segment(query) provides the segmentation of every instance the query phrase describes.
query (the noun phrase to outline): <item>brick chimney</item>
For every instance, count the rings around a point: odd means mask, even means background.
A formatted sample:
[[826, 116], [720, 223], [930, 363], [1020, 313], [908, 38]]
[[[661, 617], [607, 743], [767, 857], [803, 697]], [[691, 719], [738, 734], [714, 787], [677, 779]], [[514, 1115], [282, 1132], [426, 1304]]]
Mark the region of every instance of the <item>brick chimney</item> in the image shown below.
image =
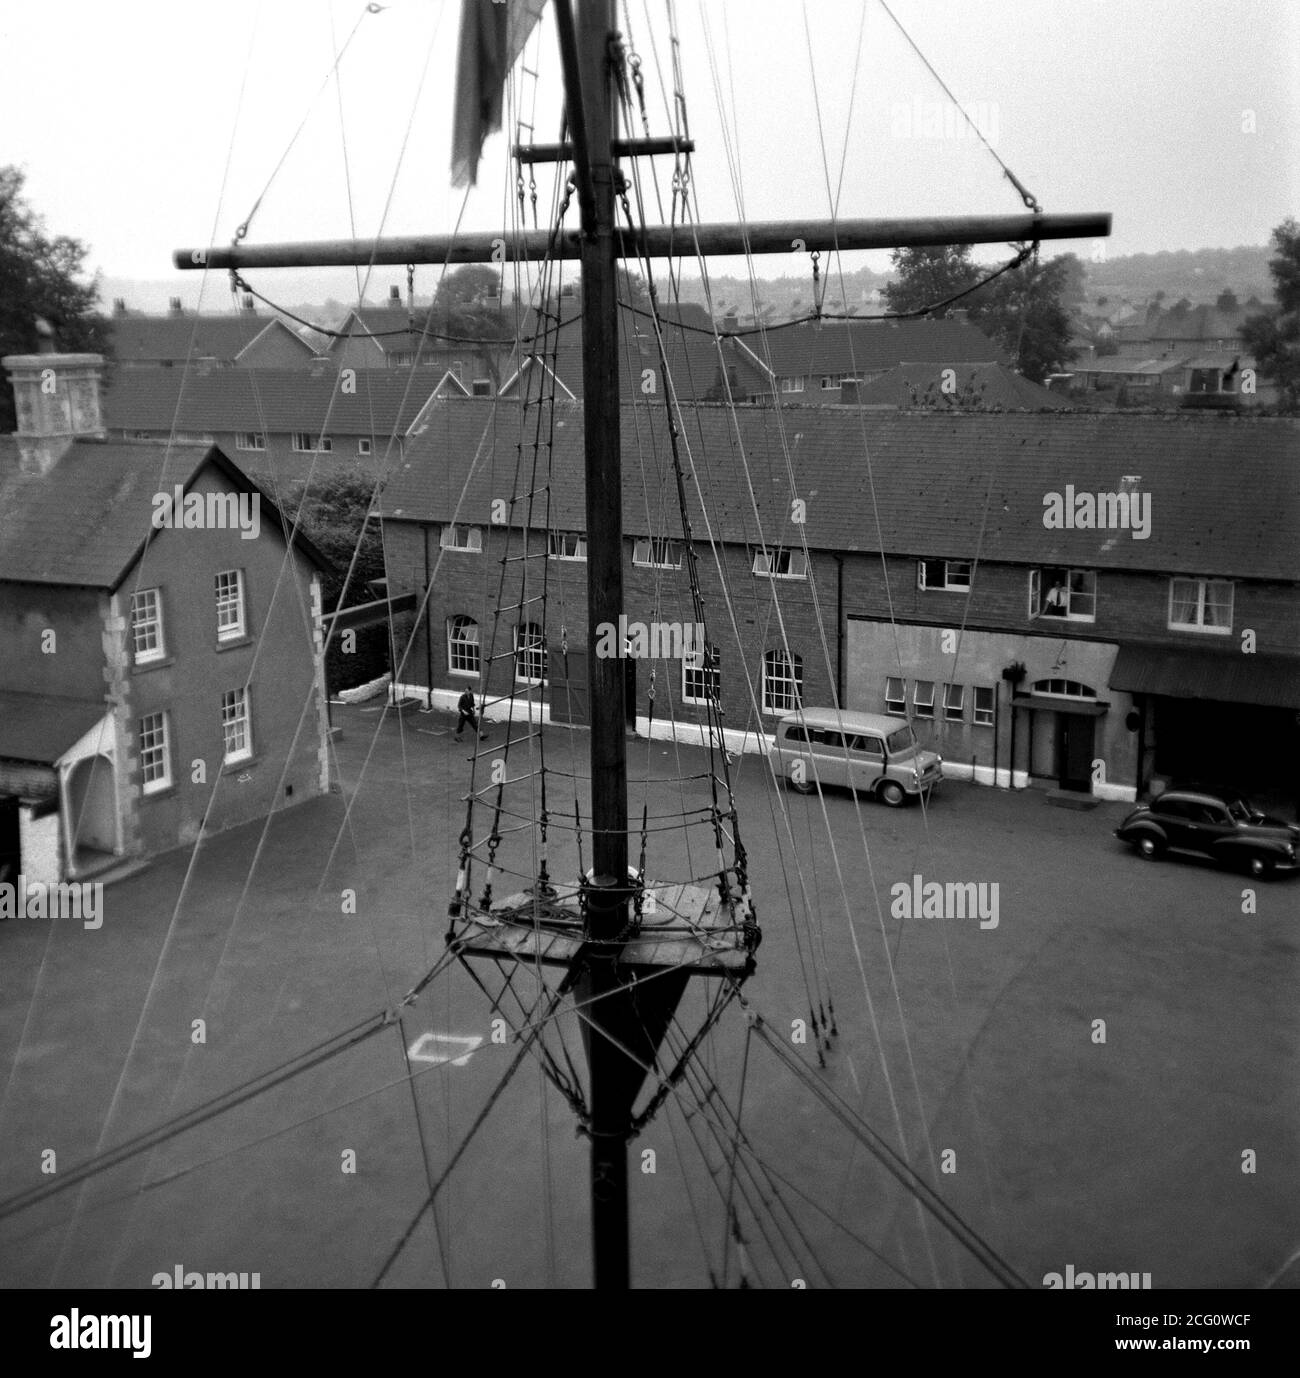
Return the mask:
[[14, 390], [17, 418], [17, 436], [23, 473], [48, 474], [77, 438], [106, 438], [102, 417], [100, 395], [104, 361], [102, 354], [46, 354], [10, 355], [1, 360]]
[[400, 286], [391, 284], [387, 306], [391, 309], [400, 310], [403, 305]]
[[169, 300], [169, 315], [173, 317], [178, 317], [184, 315], [181, 297], [171, 297]]

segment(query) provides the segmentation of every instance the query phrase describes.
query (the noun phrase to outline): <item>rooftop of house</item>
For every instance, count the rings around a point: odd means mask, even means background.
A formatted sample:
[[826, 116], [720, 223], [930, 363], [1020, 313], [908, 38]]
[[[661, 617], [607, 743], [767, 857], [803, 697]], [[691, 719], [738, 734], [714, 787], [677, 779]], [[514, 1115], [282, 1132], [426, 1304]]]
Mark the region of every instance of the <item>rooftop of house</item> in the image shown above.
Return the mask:
[[180, 370], [115, 369], [103, 400], [106, 427], [115, 431], [185, 432], [282, 434], [300, 432], [315, 434], [371, 436], [377, 440], [408, 431], [440, 380], [437, 372], [357, 369], [345, 385], [338, 368], [330, 362], [307, 369], [215, 369], [205, 373], [193, 367]]
[[[50, 470], [43, 474], [24, 472], [14, 436], [0, 436], [0, 581], [110, 589], [119, 587], [144, 551], [149, 539], [160, 534], [152, 525], [155, 493], [189, 486], [206, 467], [214, 466], [232, 490], [259, 494], [262, 530], [273, 526], [280, 512], [270, 498], [215, 446], [205, 450], [184, 447], [164, 453], [154, 446], [87, 439], [77, 439]], [[301, 531], [294, 537], [295, 548], [320, 569], [330, 571], [333, 565]]]
[[915, 364], [899, 365], [858, 389], [858, 404], [866, 406], [890, 406], [949, 410], [1017, 411], [1068, 410], [1073, 404], [1057, 393], [1030, 381], [997, 363], [945, 365]]
[[[700, 503], [707, 504], [709, 527], [721, 540], [752, 545], [790, 543], [805, 537], [814, 548], [850, 552], [874, 552], [1295, 581], [1300, 579], [1300, 554], [1293, 536], [1300, 521], [1300, 421], [1179, 414], [887, 412], [845, 407], [731, 408], [700, 406], [680, 439], [694, 530], [706, 530]], [[396, 467], [381, 500], [385, 517], [405, 521], [485, 523], [504, 473], [512, 473], [518, 443], [529, 444], [532, 424], [516, 404], [466, 401], [432, 406], [420, 438]], [[623, 406], [625, 533], [671, 536], [680, 529], [663, 407]], [[1045, 498], [1051, 493], [1116, 493], [1128, 486], [1150, 496], [1150, 537], [1134, 540], [1129, 531], [1049, 529], [1044, 525]], [[579, 530], [585, 525], [581, 407], [570, 403], [556, 406], [551, 479], [551, 525]], [[790, 524], [792, 496], [808, 504], [804, 529]], [[649, 527], [647, 511], [664, 516], [660, 527]], [[751, 490], [763, 523], [760, 533], [751, 505]]]
[[742, 344], [779, 378], [858, 374], [879, 371], [904, 363], [1011, 363], [1002, 349], [967, 319], [949, 316], [942, 319], [808, 322], [743, 336]]
[[181, 364], [202, 358], [214, 358], [223, 363], [234, 363], [255, 340], [267, 333], [280, 334], [300, 346], [304, 363], [313, 357], [315, 350], [279, 319], [246, 310], [234, 314], [222, 315], [197, 313], [158, 315], [119, 313], [110, 318], [113, 355], [119, 363], [164, 363]]

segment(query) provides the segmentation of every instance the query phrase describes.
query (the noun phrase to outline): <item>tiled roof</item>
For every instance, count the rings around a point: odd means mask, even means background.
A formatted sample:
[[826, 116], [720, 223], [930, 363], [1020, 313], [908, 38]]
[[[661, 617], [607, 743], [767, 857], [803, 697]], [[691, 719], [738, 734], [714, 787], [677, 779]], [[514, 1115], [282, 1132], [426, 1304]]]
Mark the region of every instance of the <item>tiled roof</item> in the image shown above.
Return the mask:
[[0, 690], [0, 758], [52, 765], [92, 727], [103, 718], [107, 710], [107, 703], [57, 696]]
[[[713, 328], [702, 308], [687, 311], [688, 303], [678, 308], [688, 320], [705, 322], [700, 329], [683, 329], [665, 314], [662, 335], [674, 391], [679, 401], [720, 400], [719, 346], [711, 332]], [[658, 343], [653, 320], [624, 308], [620, 313], [620, 338], [619, 355], [622, 397], [629, 401], [643, 396], [643, 376], [646, 370], [653, 370], [660, 396], [663, 390]], [[583, 396], [582, 331], [579, 322], [568, 323], [539, 341], [537, 347], [550, 364], [552, 348], [556, 375], [575, 398]], [[742, 399], [767, 393], [771, 385], [748, 353], [724, 339], [720, 356], [735, 372], [732, 395]], [[517, 353], [502, 383], [502, 392], [518, 396], [518, 383], [508, 387], [520, 361]]]
[[[687, 414], [682, 437], [695, 471], [688, 481], [694, 531], [706, 530], [699, 506], [702, 494], [713, 531], [726, 542], [759, 543], [744, 472], [747, 465], [767, 542], [789, 542], [799, 534], [789, 523], [793, 496], [807, 501], [807, 542], [820, 549], [998, 560], [1300, 580], [1295, 532], [1300, 522], [1300, 423], [1290, 420], [1168, 415], [878, 412], [844, 407], [729, 408], [702, 406]], [[433, 406], [423, 434], [397, 465], [382, 497], [384, 515], [403, 520], [485, 522], [493, 497], [509, 497], [521, 425], [518, 404], [464, 401]], [[625, 530], [630, 535], [680, 531], [662, 407], [623, 407]], [[1137, 491], [1151, 494], [1149, 538], [1134, 540], [1128, 531], [1050, 530], [1043, 525], [1045, 495], [1073, 485], [1076, 493], [1116, 492], [1135, 474]], [[571, 403], [556, 407], [551, 513], [555, 527], [579, 529], [584, 525], [581, 407]], [[740, 463], [737, 435], [743, 443], [746, 465]]]
[[[944, 365], [926, 364], [902, 364], [858, 389], [858, 402], [862, 405], [890, 405], [902, 407], [930, 407], [940, 410], [1065, 410], [1072, 405], [1063, 397], [997, 364]], [[943, 391], [945, 369], [951, 369], [955, 391]]]
[[112, 430], [232, 432], [253, 431], [272, 434], [301, 432], [382, 437], [407, 431], [442, 376], [435, 370], [356, 369], [350, 384], [356, 391], [344, 391], [338, 368], [332, 365], [310, 369], [214, 369], [205, 374], [195, 369], [116, 369], [104, 396], [105, 425]]
[[[111, 320], [114, 357], [122, 363], [170, 361], [176, 364], [209, 356], [228, 363], [277, 319], [246, 312], [227, 316], [193, 314], [174, 316], [115, 316]], [[310, 359], [313, 351], [303, 342], [304, 361]]]
[[1010, 363], [1005, 354], [990, 338], [967, 320], [947, 318], [935, 320], [878, 321], [806, 323], [746, 336], [742, 342], [779, 377], [792, 377], [877, 372], [902, 363], [931, 363], [948, 364], [985, 362]]
[[[112, 589], [118, 587], [152, 535], [153, 495], [179, 485], [188, 486], [206, 464], [214, 464], [237, 491], [259, 492], [263, 531], [270, 527], [278, 511], [271, 499], [217, 448], [170, 447], [86, 440], [77, 440], [46, 475], [22, 473], [15, 437], [0, 437], [0, 581], [79, 586]], [[331, 563], [300, 532], [294, 544], [321, 569], [332, 569]]]
[[1184, 357], [1149, 359], [1134, 359], [1113, 355], [1103, 357], [1086, 364], [1079, 364], [1072, 366], [1071, 372], [1094, 374], [1115, 374], [1141, 376], [1158, 376], [1171, 371], [1181, 370], [1187, 366]]

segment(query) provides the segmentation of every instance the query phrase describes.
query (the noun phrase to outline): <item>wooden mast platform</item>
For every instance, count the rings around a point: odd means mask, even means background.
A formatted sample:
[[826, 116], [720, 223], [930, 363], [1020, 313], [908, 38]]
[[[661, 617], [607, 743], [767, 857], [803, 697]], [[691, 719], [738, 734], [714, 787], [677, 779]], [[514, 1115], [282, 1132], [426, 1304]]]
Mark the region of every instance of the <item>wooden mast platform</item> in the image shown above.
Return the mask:
[[[692, 974], [743, 979], [754, 970], [754, 957], [741, 920], [742, 903], [734, 896], [724, 900], [716, 888], [692, 884], [646, 885], [641, 916], [630, 936], [617, 943], [619, 968], [645, 969], [681, 968]], [[468, 901], [456, 923], [456, 939], [460, 955], [566, 967], [572, 966], [582, 951], [606, 945], [584, 938], [582, 906], [577, 885], [551, 887], [551, 893], [519, 892], [486, 911]]]

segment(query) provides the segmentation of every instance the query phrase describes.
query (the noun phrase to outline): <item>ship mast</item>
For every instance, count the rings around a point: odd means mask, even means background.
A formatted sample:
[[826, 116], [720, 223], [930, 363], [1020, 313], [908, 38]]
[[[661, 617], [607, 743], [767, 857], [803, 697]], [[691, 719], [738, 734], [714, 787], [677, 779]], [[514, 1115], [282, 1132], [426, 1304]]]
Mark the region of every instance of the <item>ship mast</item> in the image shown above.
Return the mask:
[[[888, 221], [798, 221], [741, 226], [699, 225], [691, 235], [649, 229], [633, 238], [616, 225], [617, 155], [678, 151], [672, 140], [618, 139], [610, 45], [616, 30], [616, 0], [578, 0], [576, 19], [569, 0], [554, 0], [566, 96], [569, 144], [531, 150], [528, 162], [572, 157], [580, 214], [580, 234], [560, 234], [551, 243], [553, 256], [581, 259], [588, 612], [591, 807], [594, 865], [582, 899], [582, 941], [567, 961], [582, 968], [576, 990], [584, 1008], [584, 1034], [590, 1066], [591, 1207], [595, 1287], [613, 1290], [629, 1287], [627, 1152], [633, 1132], [633, 1106], [657, 1044], [691, 975], [720, 975], [681, 964], [681, 978], [656, 976], [652, 994], [638, 990], [620, 944], [628, 933], [636, 882], [629, 879], [624, 662], [594, 654], [601, 623], [618, 626], [623, 607], [622, 494], [617, 286], [619, 258], [638, 254], [647, 258], [679, 256], [685, 244], [714, 255], [791, 251], [794, 247], [848, 250], [922, 244], [1007, 242], [1109, 235], [1109, 214], [996, 216]], [[549, 236], [472, 235], [177, 250], [173, 260], [181, 269], [488, 262], [508, 258], [537, 258]]]

